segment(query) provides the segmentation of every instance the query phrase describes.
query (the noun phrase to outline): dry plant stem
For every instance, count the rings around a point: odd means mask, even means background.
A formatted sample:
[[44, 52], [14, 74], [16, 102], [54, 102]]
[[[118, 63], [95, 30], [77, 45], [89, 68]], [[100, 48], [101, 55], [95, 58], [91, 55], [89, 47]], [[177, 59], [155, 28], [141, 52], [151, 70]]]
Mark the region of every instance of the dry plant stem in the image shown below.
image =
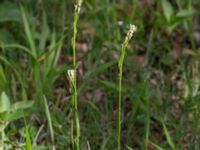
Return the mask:
[[118, 146], [118, 150], [122, 149], [121, 148], [121, 143], [120, 145], [121, 141], [121, 113], [122, 97], [122, 82], [123, 74], [122, 76], [123, 67], [124, 59], [126, 51], [126, 46], [127, 48], [128, 43], [132, 37], [134, 32], [136, 31], [136, 27], [134, 25], [130, 25], [130, 27], [129, 31], [128, 31], [124, 41], [122, 45], [120, 57], [118, 64], [119, 70], [119, 85], [118, 89], [119, 87], [118, 99], [119, 97], [118, 102], [118, 136], [117, 140]]

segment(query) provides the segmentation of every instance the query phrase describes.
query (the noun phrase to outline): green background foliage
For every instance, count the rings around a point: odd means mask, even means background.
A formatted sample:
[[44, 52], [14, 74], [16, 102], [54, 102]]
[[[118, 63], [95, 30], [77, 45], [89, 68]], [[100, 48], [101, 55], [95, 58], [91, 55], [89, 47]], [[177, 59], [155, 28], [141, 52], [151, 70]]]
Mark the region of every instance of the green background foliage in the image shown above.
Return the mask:
[[[199, 85], [200, 31], [199, 27], [200, 21], [200, 0], [84, 0], [81, 10], [77, 28], [76, 51], [78, 104], [80, 127], [80, 150], [110, 150], [117, 149], [117, 122], [118, 100], [118, 83], [119, 75], [118, 62], [120, 55], [121, 44], [129, 28], [129, 24], [135, 24], [138, 28], [127, 48], [123, 69], [121, 143], [121, 149], [145, 150], [150, 149], [169, 150], [187, 149], [192, 150], [200, 148], [200, 120]], [[71, 110], [71, 100], [70, 85], [67, 75], [67, 70], [73, 68], [73, 56], [72, 45], [74, 10], [75, 1], [65, 0], [0, 0], [0, 7], [0, 117], [1, 141], [8, 150], [16, 148], [40, 150], [51, 149], [72, 149], [70, 119], [73, 114]]]

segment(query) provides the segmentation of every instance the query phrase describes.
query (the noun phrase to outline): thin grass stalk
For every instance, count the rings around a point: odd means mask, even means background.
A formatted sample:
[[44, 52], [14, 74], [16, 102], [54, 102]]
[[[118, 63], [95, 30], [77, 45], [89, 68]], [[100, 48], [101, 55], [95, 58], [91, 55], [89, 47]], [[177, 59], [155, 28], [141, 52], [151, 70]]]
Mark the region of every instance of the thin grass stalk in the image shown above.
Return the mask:
[[121, 52], [120, 57], [118, 64], [119, 72], [119, 85], [118, 89], [119, 87], [118, 100], [118, 136], [117, 140], [118, 150], [122, 149], [121, 148], [121, 113], [122, 97], [122, 80], [123, 76], [122, 74], [123, 70], [124, 56], [125, 58], [126, 49], [128, 45], [128, 43], [132, 37], [134, 32], [136, 31], [136, 27], [134, 25], [130, 25], [130, 27], [129, 31], [128, 31], [124, 41], [122, 44]]
[[77, 89], [76, 74], [76, 43], [77, 27], [78, 15], [75, 10], [75, 15], [73, 27], [73, 45], [72, 43], [73, 47], [73, 64], [74, 74], [74, 78], [73, 82], [74, 81], [73, 85], [74, 85], [73, 101], [74, 111], [75, 116], [76, 132], [76, 148], [79, 150], [79, 139], [80, 133], [79, 120], [77, 99]]
[[71, 112], [71, 121], [70, 119], [71, 131], [70, 133], [71, 137], [71, 142], [72, 148], [73, 150], [75, 149], [74, 136], [74, 124], [75, 120], [74, 122], [75, 117], [75, 113], [74, 108], [75, 107], [74, 100], [74, 77], [75, 79], [74, 73], [74, 69], [69, 69], [71, 70], [67, 70], [69, 82], [70, 84], [70, 93], [72, 94], [71, 105], [70, 114]]
[[118, 108], [118, 150], [122, 149], [121, 148], [121, 143], [120, 145], [121, 137], [121, 105], [122, 101], [121, 103], [122, 99], [122, 72], [123, 68], [122, 65], [119, 69], [119, 93]]
[[72, 147], [73, 150], [75, 146], [74, 141], [74, 118], [73, 111], [72, 109], [72, 113], [71, 126], [71, 134], [70, 132], [71, 136], [71, 140], [73, 141], [71, 141]]
[[[80, 148], [80, 131], [79, 118], [78, 109], [77, 94], [77, 90], [76, 73], [76, 44], [77, 28], [77, 23], [79, 18], [80, 10], [82, 2], [82, 0], [77, 0], [76, 4], [75, 5], [75, 10], [73, 26], [73, 36], [72, 41], [73, 57], [73, 68], [74, 72], [73, 87], [74, 87], [72, 102], [73, 109], [75, 116], [76, 133], [76, 139], [75, 143], [76, 145], [76, 149], [79, 150]], [[72, 121], [72, 125], [74, 125], [74, 121]], [[72, 140], [73, 142], [73, 139]]]
[[50, 135], [52, 143], [52, 150], [53, 150], [57, 149], [55, 147], [55, 142], [54, 131], [52, 121], [50, 112], [47, 101], [45, 96], [43, 95], [44, 104], [45, 110], [46, 115], [47, 119], [50, 132]]
[[172, 150], [176, 150], [175, 144], [174, 143], [172, 139], [172, 135], [171, 137], [170, 133], [167, 128], [165, 124], [163, 119], [161, 119], [161, 121], [163, 128], [166, 138], [166, 139]]

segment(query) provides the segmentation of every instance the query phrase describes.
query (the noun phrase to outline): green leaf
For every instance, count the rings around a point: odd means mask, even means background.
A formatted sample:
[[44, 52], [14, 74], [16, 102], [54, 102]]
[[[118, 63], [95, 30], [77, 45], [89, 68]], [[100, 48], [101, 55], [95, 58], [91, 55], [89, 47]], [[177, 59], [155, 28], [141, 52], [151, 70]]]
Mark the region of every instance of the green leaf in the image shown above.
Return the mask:
[[49, 150], [47, 147], [43, 146], [37, 146], [33, 147], [33, 150]]
[[164, 150], [164, 149], [157, 145], [151, 142], [152, 145], [158, 150]]
[[91, 150], [91, 147], [89, 142], [87, 140], [87, 144], [88, 150]]
[[1, 44], [0, 47], [6, 50], [7, 49], [12, 48], [13, 49], [22, 51], [27, 53], [34, 58], [34, 54], [33, 56], [29, 49], [24, 46], [17, 44]]
[[126, 146], [127, 150], [134, 150], [134, 149], [127, 145]]
[[90, 81], [95, 79], [97, 75], [98, 75], [106, 70], [110, 67], [114, 65], [115, 64], [117, 63], [114, 61], [109, 62], [104, 64], [98, 65], [95, 64], [94, 67], [85, 74], [83, 82], [78, 89], [78, 93], [80, 93], [80, 91], [84, 90], [85, 86], [87, 86]]
[[[99, 79], [96, 80], [108, 90], [113, 91], [118, 91], [119, 90], [118, 87], [118, 83], [114, 82], [116, 83], [108, 81]], [[122, 88], [122, 92], [124, 92], [128, 91], [128, 87], [125, 85], [123, 85]]]
[[194, 15], [195, 11], [192, 9], [182, 9], [184, 10], [180, 10], [176, 15], [178, 17], [189, 17]]
[[6, 94], [5, 92], [2, 92], [0, 99], [0, 113], [9, 111], [10, 109], [10, 100]]
[[50, 131], [51, 138], [53, 145], [53, 150], [54, 148], [54, 132], [52, 122], [51, 116], [48, 106], [47, 101], [45, 96], [43, 96], [44, 101], [45, 111], [47, 118]]
[[26, 109], [30, 108], [34, 105], [34, 101], [23, 101], [19, 102], [16, 102], [16, 103], [12, 105], [12, 110], [21, 109]]
[[6, 44], [15, 42], [15, 40], [12, 33], [8, 30], [6, 29], [0, 29], [0, 44], [3, 44], [1, 43]]
[[[104, 80], [98, 79], [99, 83], [103, 85], [103, 86], [109, 90], [114, 91], [118, 91], [119, 90], [118, 87], [118, 83], [116, 83]], [[122, 89], [124, 90], [123, 87]]]
[[163, 10], [164, 15], [168, 23], [170, 23], [172, 15], [173, 15], [174, 11], [174, 10], [171, 4], [168, 0], [161, 0], [161, 2]]
[[13, 21], [18, 22], [22, 22], [22, 20], [19, 8], [18, 7], [16, 4], [17, 3], [4, 2], [6, 3], [2, 3], [0, 6], [0, 23], [4, 22]]
[[1, 112], [0, 115], [0, 121], [2, 122], [6, 122], [6, 120], [7, 122], [6, 117], [8, 113], [8, 111], [6, 112]]
[[6, 86], [7, 82], [4, 71], [1, 65], [0, 66], [0, 90], [4, 88]]
[[[3, 118], [5, 122], [6, 121], [10, 122], [21, 118], [26, 116], [31, 112], [28, 110], [18, 109], [16, 110], [7, 112], [3, 117], [5, 118]], [[0, 118], [1, 120], [1, 115]]]
[[30, 136], [27, 128], [26, 131], [26, 150], [32, 150], [32, 146]]
[[171, 147], [173, 149], [171, 150], [176, 150], [175, 146], [172, 139], [170, 134], [163, 120], [162, 119], [162, 124], [164, 131], [167, 141]]
[[24, 9], [25, 8], [21, 7], [21, 11], [24, 25], [25, 32], [29, 43], [32, 54], [34, 57], [35, 58], [37, 58], [37, 54], [36, 47], [33, 35], [30, 28], [30, 24]]
[[47, 21], [47, 17], [45, 12], [43, 12], [43, 20], [42, 27], [42, 31], [40, 35], [40, 39], [39, 43], [40, 41], [39, 46], [40, 50], [44, 51], [45, 49], [46, 43], [48, 39], [50, 32]]

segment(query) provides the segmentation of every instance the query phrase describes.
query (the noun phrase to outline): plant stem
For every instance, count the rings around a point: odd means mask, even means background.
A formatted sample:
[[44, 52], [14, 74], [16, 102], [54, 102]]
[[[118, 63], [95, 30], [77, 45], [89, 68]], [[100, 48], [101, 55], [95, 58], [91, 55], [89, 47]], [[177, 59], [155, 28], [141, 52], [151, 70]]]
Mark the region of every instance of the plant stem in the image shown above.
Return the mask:
[[76, 47], [75, 49], [76, 43], [76, 35], [77, 31], [76, 27], [77, 25], [78, 17], [79, 16], [75, 15], [74, 25], [73, 36], [73, 60], [74, 76], [74, 84], [73, 82], [74, 88], [73, 98], [74, 108], [75, 114], [76, 130], [76, 146], [77, 150], [79, 150], [79, 140], [80, 134], [79, 119], [78, 110], [77, 95], [77, 90], [76, 75]]
[[[73, 57], [73, 61], [74, 77], [73, 84], [74, 88], [73, 93], [73, 101], [72, 103], [73, 107], [73, 111], [75, 115], [76, 131], [76, 149], [78, 150], [80, 149], [79, 145], [80, 147], [80, 131], [79, 118], [78, 109], [77, 94], [77, 90], [76, 73], [76, 44], [77, 28], [77, 24], [79, 16], [81, 3], [83, 2], [80, 1], [79, 0], [75, 6], [75, 12], [73, 26], [73, 37], [72, 41]], [[74, 124], [73, 122], [75, 121], [72, 121], [72, 124]]]
[[118, 97], [119, 95], [118, 104], [118, 141], [117, 139], [118, 143], [118, 150], [122, 149], [121, 148], [120, 142], [121, 140], [121, 105], [122, 101], [121, 103], [122, 99], [122, 69], [123, 71], [122, 67], [123, 69], [122, 65], [120, 68], [119, 66], [119, 93]]
[[122, 98], [122, 80], [123, 76], [122, 71], [123, 73], [123, 67], [124, 59], [126, 51], [126, 47], [128, 46], [128, 43], [132, 37], [134, 32], [136, 31], [136, 27], [134, 25], [130, 25], [130, 27], [129, 31], [128, 31], [124, 41], [122, 45], [120, 57], [118, 64], [119, 72], [119, 85], [118, 89], [119, 87], [118, 100], [118, 136], [117, 140], [118, 150], [121, 150], [121, 114]]
[[[72, 144], [71, 142], [72, 146], [72, 149], [74, 149], [74, 119], [73, 108], [71, 112], [72, 114], [72, 115], [71, 119], [72, 117], [71, 122], [71, 136]], [[72, 100], [73, 102], [73, 99]]]

